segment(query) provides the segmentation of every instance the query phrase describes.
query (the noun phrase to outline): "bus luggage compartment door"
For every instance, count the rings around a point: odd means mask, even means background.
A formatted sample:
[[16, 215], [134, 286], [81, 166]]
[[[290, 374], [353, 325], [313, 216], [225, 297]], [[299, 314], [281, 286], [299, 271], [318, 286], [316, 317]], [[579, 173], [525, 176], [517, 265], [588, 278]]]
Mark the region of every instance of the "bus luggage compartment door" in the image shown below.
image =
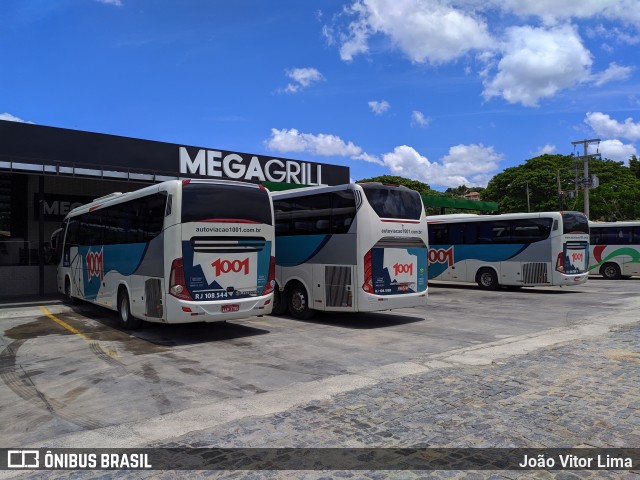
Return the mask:
[[325, 291], [326, 307], [331, 308], [353, 308], [353, 291], [352, 266], [336, 266], [326, 265], [324, 274], [325, 278]]

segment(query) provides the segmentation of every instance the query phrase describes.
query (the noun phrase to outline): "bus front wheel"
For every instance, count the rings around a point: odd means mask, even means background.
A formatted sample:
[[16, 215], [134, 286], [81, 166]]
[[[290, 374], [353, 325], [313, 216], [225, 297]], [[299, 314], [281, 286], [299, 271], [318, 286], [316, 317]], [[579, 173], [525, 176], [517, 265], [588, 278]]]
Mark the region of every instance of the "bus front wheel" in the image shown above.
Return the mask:
[[499, 285], [498, 278], [496, 273], [493, 269], [489, 268], [484, 268], [479, 270], [476, 276], [476, 281], [480, 288], [487, 290], [494, 290], [498, 289]]
[[294, 318], [301, 319], [307, 319], [312, 318], [315, 312], [309, 306], [309, 297], [305, 288], [302, 284], [296, 282], [289, 287], [287, 296], [289, 311]]
[[134, 317], [131, 312], [129, 298], [126, 289], [121, 288], [118, 295], [118, 304], [119, 322], [122, 327], [127, 330], [134, 330], [140, 327], [143, 321]]
[[606, 279], [611, 280], [617, 280], [621, 278], [621, 273], [620, 268], [617, 264], [613, 263], [605, 263], [600, 270], [601, 275]]

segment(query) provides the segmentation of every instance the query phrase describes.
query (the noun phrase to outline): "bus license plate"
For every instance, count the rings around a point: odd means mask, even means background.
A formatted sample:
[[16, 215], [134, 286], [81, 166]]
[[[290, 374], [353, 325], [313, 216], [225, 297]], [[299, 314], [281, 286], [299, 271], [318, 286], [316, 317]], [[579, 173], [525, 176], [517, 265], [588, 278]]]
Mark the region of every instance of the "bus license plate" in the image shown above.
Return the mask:
[[239, 304], [233, 304], [229, 305], [223, 305], [221, 308], [221, 313], [235, 312], [239, 311], [240, 307]]

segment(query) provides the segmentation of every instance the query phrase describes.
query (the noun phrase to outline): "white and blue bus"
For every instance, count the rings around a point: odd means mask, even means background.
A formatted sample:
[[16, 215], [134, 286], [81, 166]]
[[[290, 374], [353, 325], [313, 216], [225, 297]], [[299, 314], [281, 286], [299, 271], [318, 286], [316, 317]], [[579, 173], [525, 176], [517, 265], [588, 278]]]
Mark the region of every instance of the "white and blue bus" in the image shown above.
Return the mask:
[[274, 203], [276, 246], [276, 277], [277, 289], [274, 299], [274, 313], [284, 313], [287, 309], [296, 318], [310, 318], [315, 311], [352, 312], [368, 312], [425, 305], [427, 298], [427, 264], [428, 242], [425, 213], [419, 193], [405, 187], [385, 185], [378, 182], [335, 186], [305, 188], [272, 194]]
[[615, 280], [625, 277], [640, 275], [640, 221], [622, 221], [618, 222], [590, 222], [591, 239], [590, 243], [589, 272], [593, 274], [600, 274], [606, 279]]
[[129, 193], [114, 193], [72, 210], [64, 220], [60, 236], [58, 272], [58, 290], [71, 301], [80, 299], [118, 311], [121, 325], [128, 330], [138, 328], [143, 321], [168, 323], [211, 322], [271, 313], [275, 277], [273, 210], [270, 193], [261, 186], [229, 181], [187, 180], [173, 180], [151, 186]]
[[589, 251], [589, 224], [586, 216], [579, 212], [543, 212], [494, 215], [441, 215], [428, 217], [430, 250], [429, 255], [429, 279], [459, 282], [475, 282], [483, 289], [494, 290], [502, 286], [520, 287], [525, 286], [559, 286], [576, 285], [586, 282]]

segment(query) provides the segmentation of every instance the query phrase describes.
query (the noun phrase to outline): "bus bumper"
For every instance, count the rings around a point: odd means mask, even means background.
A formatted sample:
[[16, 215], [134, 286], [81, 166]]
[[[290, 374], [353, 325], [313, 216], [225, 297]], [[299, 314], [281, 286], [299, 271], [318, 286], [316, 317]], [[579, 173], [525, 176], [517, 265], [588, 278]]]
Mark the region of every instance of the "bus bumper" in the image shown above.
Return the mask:
[[588, 280], [589, 273], [587, 272], [577, 275], [570, 275], [560, 274], [557, 272], [554, 273], [555, 276], [553, 284], [560, 286], [564, 286], [579, 285], [584, 283]]
[[209, 322], [214, 322], [246, 318], [253, 316], [263, 315], [271, 313], [273, 305], [273, 294], [241, 299], [210, 302], [202, 301], [185, 301], [174, 298], [167, 295], [167, 310], [166, 323], [172, 323]]
[[408, 308], [424, 306], [427, 302], [428, 292], [424, 291], [416, 294], [390, 295], [383, 296], [364, 293], [359, 299], [358, 306], [358, 311], [363, 312], [371, 312], [401, 308]]

